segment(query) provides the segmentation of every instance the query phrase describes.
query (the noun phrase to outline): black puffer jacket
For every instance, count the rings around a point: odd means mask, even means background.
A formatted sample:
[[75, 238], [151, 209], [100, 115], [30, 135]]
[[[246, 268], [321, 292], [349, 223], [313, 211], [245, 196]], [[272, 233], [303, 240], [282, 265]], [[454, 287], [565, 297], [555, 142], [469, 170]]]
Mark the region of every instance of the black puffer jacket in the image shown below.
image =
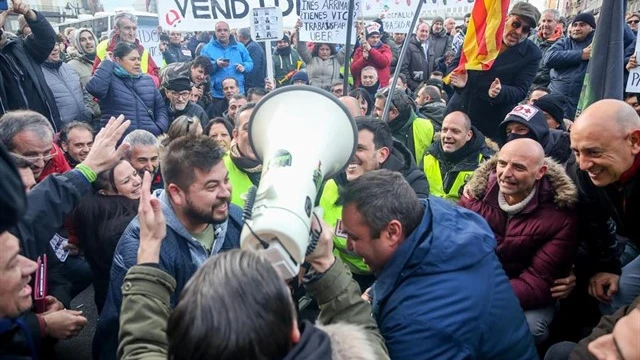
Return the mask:
[[[405, 74], [409, 88], [414, 91], [422, 81], [428, 79], [431, 69], [421, 44], [414, 33], [410, 39], [404, 40], [409, 42], [406, 54], [401, 67], [401, 73]], [[420, 71], [423, 74], [420, 76]]]

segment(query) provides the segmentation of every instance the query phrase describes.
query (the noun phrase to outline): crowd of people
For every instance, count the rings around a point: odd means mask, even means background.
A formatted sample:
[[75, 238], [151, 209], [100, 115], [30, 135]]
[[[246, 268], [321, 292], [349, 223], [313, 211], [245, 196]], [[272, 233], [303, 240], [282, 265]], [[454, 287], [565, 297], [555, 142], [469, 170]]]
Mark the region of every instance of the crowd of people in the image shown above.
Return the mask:
[[[640, 98], [634, 93], [593, 103], [576, 118], [576, 110], [592, 50], [598, 20], [588, 12], [565, 20], [555, 9], [540, 11], [526, 1], [513, 5], [506, 18], [500, 52], [489, 71], [455, 71], [463, 56], [471, 13], [459, 25], [454, 18], [419, 21], [412, 34], [385, 32], [382, 19], [355, 24], [357, 39], [350, 54], [342, 44], [300, 42], [301, 21], [272, 46], [252, 40], [249, 28], [232, 29], [222, 20], [211, 31], [186, 34], [173, 30], [161, 34], [162, 64], [157, 64], [137, 38], [137, 18], [123, 11], [115, 16], [113, 32], [100, 40], [86, 27], [57, 34], [44, 16], [23, 0], [11, 0], [10, 11], [19, 14], [19, 33], [0, 32], [0, 203], [0, 358], [55, 358], [55, 343], [77, 336], [89, 322], [81, 311], [69, 309], [72, 299], [91, 286], [99, 316], [93, 340], [94, 359], [640, 359], [640, 226], [633, 221], [640, 212]], [[286, 87], [320, 87], [355, 119], [358, 147], [344, 170], [321, 184], [316, 202], [323, 216], [311, 220], [319, 242], [302, 264], [299, 278], [284, 281], [264, 255], [239, 248], [247, 192], [259, 183], [264, 170], [250, 143], [249, 124], [255, 108], [269, 92]], [[635, 45], [640, 15], [632, 13], [625, 18], [624, 75], [637, 66]], [[266, 56], [272, 56], [274, 78], [267, 78]], [[0, 26], [7, 20], [7, 10], [0, 15]]]

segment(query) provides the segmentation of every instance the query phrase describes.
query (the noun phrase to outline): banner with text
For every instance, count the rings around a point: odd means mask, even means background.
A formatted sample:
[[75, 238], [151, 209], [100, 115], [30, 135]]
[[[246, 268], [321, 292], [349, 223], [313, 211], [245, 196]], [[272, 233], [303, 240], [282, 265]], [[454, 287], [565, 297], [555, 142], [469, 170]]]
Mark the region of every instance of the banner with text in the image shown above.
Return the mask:
[[[347, 35], [348, 16], [349, 0], [301, 0], [300, 16], [303, 26], [300, 31], [300, 40], [307, 41], [341, 44], [346, 43]], [[352, 32], [351, 43], [355, 43], [356, 37], [355, 20], [361, 12], [362, 0], [355, 0], [354, 5], [353, 21], [354, 27]]]
[[160, 24], [164, 30], [191, 31], [213, 31], [216, 21], [226, 21], [231, 28], [241, 28], [250, 26], [251, 16], [250, 12], [253, 8], [274, 7], [279, 7], [282, 11], [283, 18], [285, 27], [294, 27], [299, 13], [297, 6], [298, 0], [159, 0], [158, 5], [158, 14]]
[[[633, 93], [640, 93], [640, 67], [635, 67], [629, 71], [629, 75], [627, 81], [626, 92]], [[636, 57], [640, 62], [640, 37], [638, 37], [636, 44], [635, 53]]]
[[148, 52], [158, 66], [161, 66], [163, 60], [163, 56], [159, 49], [159, 35], [157, 31], [156, 27], [138, 27], [138, 32], [137, 37], [140, 41], [140, 42]]

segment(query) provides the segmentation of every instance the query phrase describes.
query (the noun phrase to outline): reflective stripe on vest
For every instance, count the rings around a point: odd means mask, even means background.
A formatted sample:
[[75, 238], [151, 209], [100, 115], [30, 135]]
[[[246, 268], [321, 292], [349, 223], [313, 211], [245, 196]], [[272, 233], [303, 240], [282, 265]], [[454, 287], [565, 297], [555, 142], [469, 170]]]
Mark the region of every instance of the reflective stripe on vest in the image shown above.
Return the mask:
[[[423, 168], [429, 183], [430, 194], [442, 198], [458, 203], [460, 198], [459, 191], [471, 177], [474, 171], [463, 171], [459, 172], [453, 184], [448, 192], [444, 191], [443, 177], [440, 170], [440, 163], [432, 154], [426, 154], [423, 159], [424, 164]], [[478, 158], [478, 164], [482, 161], [483, 157], [481, 153]]]
[[346, 235], [342, 232], [341, 227], [342, 206], [334, 205], [339, 195], [337, 184], [333, 180], [329, 180], [325, 185], [319, 204], [323, 211], [323, 220], [334, 229], [335, 234], [334, 239], [334, 255], [339, 256], [352, 272], [363, 275], [367, 275], [371, 273], [368, 267], [361, 257], [355, 256], [348, 254], [346, 249], [347, 245]]
[[230, 182], [232, 186], [232, 192], [231, 203], [244, 208], [244, 200], [240, 197], [244, 194], [247, 193], [249, 189], [253, 184], [246, 173], [239, 169], [233, 162], [227, 153], [223, 158], [224, 163], [229, 173], [228, 176]]
[[[104, 60], [107, 55], [108, 44], [110, 40], [104, 40], [97, 45], [96, 52], [96, 56], [102, 60]], [[146, 48], [141, 56], [141, 65], [140, 63], [142, 73], [148, 74], [149, 54]]]
[[414, 154], [416, 161], [422, 157], [433, 141], [434, 133], [434, 129], [433, 125], [430, 120], [418, 118], [413, 121], [412, 128], [414, 143]]

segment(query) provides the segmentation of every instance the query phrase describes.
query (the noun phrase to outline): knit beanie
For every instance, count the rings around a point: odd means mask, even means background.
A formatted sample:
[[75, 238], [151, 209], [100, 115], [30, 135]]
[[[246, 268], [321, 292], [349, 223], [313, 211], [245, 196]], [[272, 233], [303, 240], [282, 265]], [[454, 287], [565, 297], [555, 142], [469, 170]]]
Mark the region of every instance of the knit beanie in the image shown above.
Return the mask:
[[563, 108], [565, 101], [565, 97], [561, 94], [547, 94], [537, 99], [534, 103], [535, 106], [548, 113], [555, 121], [559, 123], [562, 130], [566, 130], [564, 123], [564, 112]]
[[590, 13], [580, 13], [574, 18], [573, 22], [575, 22], [580, 21], [589, 24], [594, 30], [596, 27], [596, 23], [594, 15]]

